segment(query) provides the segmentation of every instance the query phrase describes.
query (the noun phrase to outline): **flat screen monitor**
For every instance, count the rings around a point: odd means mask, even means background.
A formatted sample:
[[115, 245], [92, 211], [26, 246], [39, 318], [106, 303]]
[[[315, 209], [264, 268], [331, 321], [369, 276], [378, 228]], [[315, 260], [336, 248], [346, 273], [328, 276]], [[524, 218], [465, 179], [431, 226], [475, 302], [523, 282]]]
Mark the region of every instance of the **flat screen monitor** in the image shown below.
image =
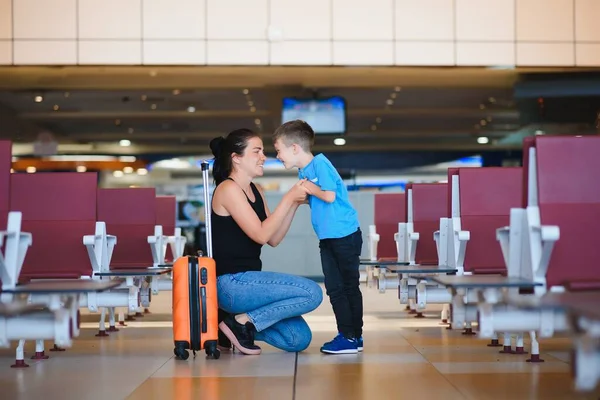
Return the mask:
[[346, 102], [344, 98], [337, 96], [313, 99], [287, 98], [283, 98], [282, 117], [282, 123], [297, 119], [302, 120], [310, 124], [316, 134], [343, 135], [346, 131]]

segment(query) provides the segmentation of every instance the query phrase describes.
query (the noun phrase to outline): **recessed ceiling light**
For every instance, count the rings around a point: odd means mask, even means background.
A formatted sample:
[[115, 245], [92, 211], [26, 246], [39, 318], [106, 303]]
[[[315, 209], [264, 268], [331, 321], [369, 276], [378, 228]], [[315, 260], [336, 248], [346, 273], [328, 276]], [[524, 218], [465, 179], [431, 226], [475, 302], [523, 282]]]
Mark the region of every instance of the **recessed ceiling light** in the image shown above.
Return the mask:
[[32, 166], [28, 166], [26, 169], [26, 172], [29, 173], [35, 173], [36, 171], [36, 167]]
[[196, 110], [197, 109], [193, 106], [189, 106], [187, 109], [188, 112], [191, 113], [195, 112]]
[[123, 176], [124, 175], [123, 171], [117, 170], [115, 171], [113, 171], [113, 176], [119, 178]]
[[543, 135], [544, 133], [544, 131], [542, 130], [536, 130], [535, 133], [535, 135]]
[[128, 128], [128, 132], [129, 134], [133, 134], [134, 132], [134, 128], [130, 128], [132, 127]]
[[261, 120], [257, 118], [258, 119], [254, 119], [256, 120], [254, 121], [256, 125], [260, 125], [261, 124]]
[[334, 145], [341, 146], [345, 145], [346, 144], [346, 140], [343, 138], [335, 138], [334, 141]]
[[401, 87], [400, 86], [396, 86], [395, 89], [396, 93], [397, 92], [401, 91]]
[[244, 95], [246, 95], [250, 92], [249, 91], [248, 89], [244, 89], [243, 92]]
[[477, 142], [480, 144], [488, 144], [489, 142], [489, 138], [484, 136], [482, 136], [477, 138]]
[[255, 107], [251, 107], [250, 110], [251, 112], [255, 112], [256, 110], [256, 108]]
[[147, 99], [147, 95], [142, 95], [141, 97], [141, 101], [146, 101]]
[[131, 166], [127, 166], [123, 168], [123, 172], [127, 174], [129, 174], [133, 172], [133, 168]]
[[82, 173], [87, 171], [87, 168], [84, 166], [81, 165], [76, 167], [76, 171]]
[[54, 111], [58, 111], [60, 107], [58, 106], [60, 105], [54, 105], [53, 108]]
[[131, 141], [126, 139], [119, 141], [119, 145], [123, 147], [127, 147], [131, 145]]
[[34, 97], [34, 101], [37, 103], [41, 103], [43, 101], [43, 97], [41, 95], [37, 95]]
[[152, 104], [151, 107], [152, 111], [153, 110], [157, 109], [157, 105], [156, 104]]
[[174, 89], [172, 92], [173, 95], [178, 95], [182, 92], [178, 89]]
[[376, 119], [376, 123], [381, 123], [382, 121], [381, 117], [377, 117]]
[[389, 99], [386, 101], [387, 105], [393, 105], [394, 103], [395, 102], [391, 99]]
[[140, 175], [147, 175], [148, 173], [147, 169], [143, 168], [139, 168], [137, 171], [137, 174]]

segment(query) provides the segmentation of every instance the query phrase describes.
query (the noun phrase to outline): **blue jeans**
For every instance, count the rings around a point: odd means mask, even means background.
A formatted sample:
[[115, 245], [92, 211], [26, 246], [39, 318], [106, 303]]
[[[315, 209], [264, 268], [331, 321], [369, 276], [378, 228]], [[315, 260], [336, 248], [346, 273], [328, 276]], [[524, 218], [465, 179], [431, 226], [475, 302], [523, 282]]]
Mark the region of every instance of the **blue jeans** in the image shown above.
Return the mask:
[[255, 340], [263, 341], [280, 349], [291, 352], [297, 352], [305, 350], [309, 345], [312, 339], [312, 333], [308, 325], [301, 316], [318, 308], [323, 298], [322, 288], [313, 281], [302, 277], [281, 273], [261, 271], [262, 272], [250, 271], [241, 273], [218, 276], [217, 288], [219, 307], [228, 313], [237, 314], [246, 313], [256, 329]]

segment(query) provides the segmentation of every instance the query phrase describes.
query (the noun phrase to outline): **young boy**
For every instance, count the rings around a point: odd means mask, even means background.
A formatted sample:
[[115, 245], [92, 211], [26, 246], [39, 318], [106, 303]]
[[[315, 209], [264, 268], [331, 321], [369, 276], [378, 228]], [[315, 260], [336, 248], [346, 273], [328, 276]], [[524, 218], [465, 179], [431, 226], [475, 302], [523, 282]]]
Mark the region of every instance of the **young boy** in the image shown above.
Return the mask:
[[339, 354], [356, 353], [363, 350], [362, 328], [363, 324], [363, 305], [362, 296], [359, 286], [359, 259], [363, 242], [356, 211], [349, 201], [346, 188], [339, 174], [329, 160], [322, 153], [315, 156], [311, 153], [315, 134], [310, 125], [303, 121], [295, 120], [283, 124], [273, 133], [273, 139], [278, 158], [288, 170], [294, 167], [299, 168], [299, 179], [307, 179], [303, 185], [308, 189], [312, 224], [318, 238], [326, 292], [330, 299], [337, 323], [338, 335], [331, 341], [324, 344], [321, 348], [322, 353]]

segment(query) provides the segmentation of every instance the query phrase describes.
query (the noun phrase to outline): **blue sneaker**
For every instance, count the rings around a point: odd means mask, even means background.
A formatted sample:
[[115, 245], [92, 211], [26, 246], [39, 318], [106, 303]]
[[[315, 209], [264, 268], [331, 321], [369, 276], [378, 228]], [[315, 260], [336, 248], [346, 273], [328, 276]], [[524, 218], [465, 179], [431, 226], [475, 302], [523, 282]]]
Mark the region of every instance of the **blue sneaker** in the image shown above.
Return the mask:
[[363, 338], [361, 335], [361, 337], [357, 339], [357, 348], [359, 352], [362, 352], [363, 350]]
[[332, 341], [326, 343], [321, 347], [320, 351], [324, 353], [333, 354], [354, 354], [358, 353], [357, 339], [349, 339], [345, 338], [342, 334], [338, 334]]

